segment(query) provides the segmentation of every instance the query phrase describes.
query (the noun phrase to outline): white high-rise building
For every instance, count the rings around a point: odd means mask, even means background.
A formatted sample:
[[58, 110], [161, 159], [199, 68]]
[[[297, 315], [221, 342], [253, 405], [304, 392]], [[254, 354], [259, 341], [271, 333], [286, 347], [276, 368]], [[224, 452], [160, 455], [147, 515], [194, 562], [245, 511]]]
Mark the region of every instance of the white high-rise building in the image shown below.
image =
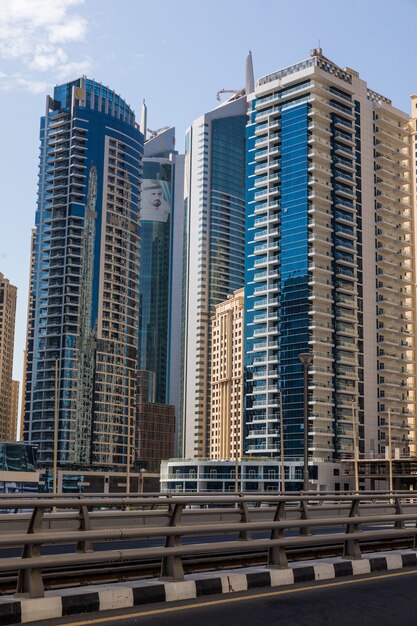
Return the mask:
[[216, 305], [242, 286], [244, 281], [245, 229], [245, 169], [246, 149], [247, 95], [253, 88], [252, 62], [250, 54], [247, 63], [246, 87], [213, 110], [195, 120], [186, 132], [185, 177], [185, 217], [183, 306], [182, 361], [182, 400], [180, 420], [181, 427], [178, 433], [179, 449], [188, 458], [206, 456], [209, 450], [210, 380], [210, 322]]

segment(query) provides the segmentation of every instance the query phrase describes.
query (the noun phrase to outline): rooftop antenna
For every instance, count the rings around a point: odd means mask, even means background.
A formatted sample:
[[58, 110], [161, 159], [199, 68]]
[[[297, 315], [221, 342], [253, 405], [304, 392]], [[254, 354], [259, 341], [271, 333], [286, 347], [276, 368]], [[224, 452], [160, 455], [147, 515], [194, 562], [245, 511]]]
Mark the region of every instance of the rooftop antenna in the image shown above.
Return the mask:
[[250, 50], [246, 59], [245, 83], [245, 87], [240, 89], [222, 89], [218, 91], [216, 97], [217, 101], [221, 102], [221, 95], [227, 93], [234, 94], [238, 97], [252, 93], [254, 90], [254, 74], [253, 69], [252, 54]]
[[246, 68], [245, 85], [245, 89], [246, 95], [253, 93], [255, 89], [253, 64], [252, 55], [250, 49], [246, 61]]
[[144, 141], [146, 141], [147, 120], [147, 107], [145, 101], [145, 99], [143, 99], [141, 111], [141, 119], [139, 128], [144, 137]]

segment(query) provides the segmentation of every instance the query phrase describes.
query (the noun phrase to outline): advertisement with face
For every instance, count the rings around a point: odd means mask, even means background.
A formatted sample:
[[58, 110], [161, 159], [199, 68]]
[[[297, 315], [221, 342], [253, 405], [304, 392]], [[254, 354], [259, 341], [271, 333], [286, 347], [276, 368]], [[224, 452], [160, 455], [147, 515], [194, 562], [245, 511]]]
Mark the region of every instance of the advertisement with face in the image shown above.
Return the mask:
[[146, 221], [167, 222], [170, 216], [171, 198], [171, 186], [169, 181], [156, 179], [144, 179], [142, 189], [142, 202], [141, 219]]

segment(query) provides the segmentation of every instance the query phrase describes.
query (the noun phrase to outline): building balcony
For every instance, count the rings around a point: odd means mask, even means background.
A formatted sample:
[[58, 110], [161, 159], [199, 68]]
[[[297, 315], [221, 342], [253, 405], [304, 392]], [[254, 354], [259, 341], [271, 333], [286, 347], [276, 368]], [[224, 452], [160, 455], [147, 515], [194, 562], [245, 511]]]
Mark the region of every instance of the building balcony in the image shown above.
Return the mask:
[[336, 363], [337, 365], [342, 364], [348, 364], [356, 366], [358, 364], [356, 351], [351, 353], [343, 352], [345, 353], [341, 354], [340, 351], [336, 350], [336, 356], [335, 354]]
[[263, 286], [256, 287], [254, 290], [254, 295], [262, 295], [267, 293], [268, 292], [268, 288], [267, 285], [261, 285]]
[[267, 161], [265, 161], [255, 166], [254, 171], [255, 175], [264, 174], [268, 171], [269, 165]]
[[339, 142], [341, 142], [345, 144], [351, 148], [353, 148], [355, 145], [354, 139], [353, 139], [351, 134], [347, 133], [343, 130], [335, 130], [334, 134], [334, 138]]
[[[335, 109], [343, 115], [349, 121], [353, 121], [354, 114], [353, 109], [346, 106], [347, 103], [341, 104], [340, 97], [336, 96], [333, 92], [331, 95], [332, 101], [328, 102], [331, 109]], [[339, 102], [334, 101], [338, 98]]]
[[321, 147], [319, 143], [317, 143], [308, 152], [308, 156], [312, 161], [314, 165], [319, 164], [323, 166], [330, 166], [332, 161], [330, 153], [330, 150], [325, 150]]
[[316, 119], [312, 119], [308, 126], [308, 130], [314, 135], [317, 135], [324, 139], [328, 139], [330, 135], [330, 126], [328, 126], [315, 120]]
[[268, 122], [265, 123], [256, 125], [254, 131], [256, 136], [260, 134], [268, 129]]
[[389, 128], [387, 124], [379, 124], [379, 120], [375, 122], [378, 129], [375, 135], [377, 139], [385, 143], [385, 144], [392, 145], [397, 152], [397, 149], [401, 151], [401, 155], [404, 154], [402, 151], [408, 152], [409, 148], [409, 143], [408, 136], [398, 129], [396, 133], [392, 132]]
[[405, 122], [400, 127], [398, 124], [398, 116], [390, 117], [388, 112], [383, 112], [379, 111], [375, 123], [378, 127], [385, 128], [391, 133], [401, 133], [405, 135], [407, 134], [407, 122]]
[[275, 119], [271, 118], [269, 122], [269, 128], [272, 129], [277, 130], [281, 128], [281, 121], [277, 118]]
[[[314, 360], [318, 359], [321, 361], [323, 360], [327, 362], [334, 362], [334, 359], [332, 353], [318, 350], [314, 350]], [[315, 365], [311, 366], [314, 370]]]
[[[276, 93], [271, 95], [260, 98], [255, 101], [255, 110], [263, 109], [263, 108], [267, 107], [267, 111], [271, 109], [271, 106], [278, 103], [279, 102], [281, 98], [281, 94], [280, 93]], [[278, 108], [279, 110], [279, 107], [275, 107]]]
[[269, 151], [266, 149], [262, 150], [259, 150], [254, 153], [255, 162], [256, 161], [260, 161], [258, 160], [263, 159], [268, 156]]
[[267, 328], [255, 328], [253, 331], [253, 337], [258, 337], [267, 336], [268, 332]]

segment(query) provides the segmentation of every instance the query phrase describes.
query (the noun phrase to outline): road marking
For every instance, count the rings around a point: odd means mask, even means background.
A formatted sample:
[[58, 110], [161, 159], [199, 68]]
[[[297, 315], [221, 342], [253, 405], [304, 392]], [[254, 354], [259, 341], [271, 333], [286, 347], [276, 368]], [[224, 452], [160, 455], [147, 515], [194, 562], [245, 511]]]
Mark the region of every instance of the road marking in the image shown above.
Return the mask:
[[410, 571], [385, 574], [357, 579], [353, 579], [294, 588], [242, 596], [189, 604], [185, 605], [144, 611], [109, 617], [104, 617], [75, 622], [68, 622], [66, 626], [85, 626], [93, 624], [109, 623], [115, 621], [155, 615], [211, 606], [257, 599], [268, 598], [276, 596], [293, 594], [304, 591], [318, 590], [346, 585], [379, 580], [408, 575], [417, 575], [417, 570]]

